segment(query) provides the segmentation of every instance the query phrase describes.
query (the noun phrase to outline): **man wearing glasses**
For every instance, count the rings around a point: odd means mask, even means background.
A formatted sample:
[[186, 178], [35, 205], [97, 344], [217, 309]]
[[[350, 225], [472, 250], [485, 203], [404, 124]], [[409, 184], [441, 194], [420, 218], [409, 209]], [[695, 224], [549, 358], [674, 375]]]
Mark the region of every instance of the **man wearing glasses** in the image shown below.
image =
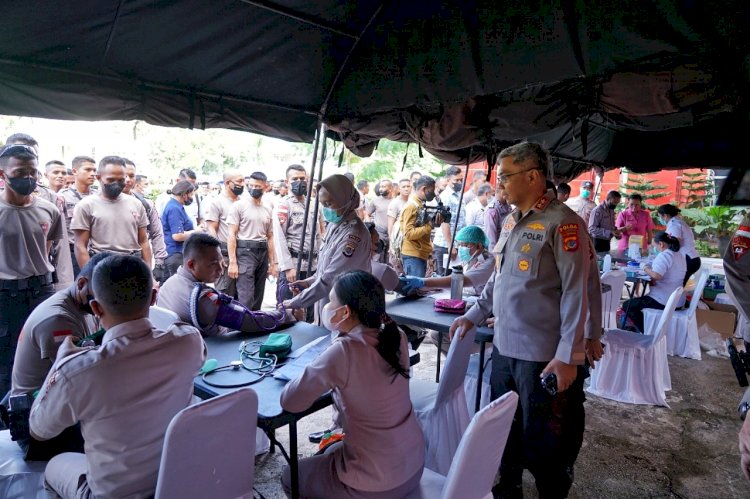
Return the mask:
[[37, 153], [32, 147], [25, 145], [8, 145], [0, 149], [0, 177], [4, 182], [5, 187], [0, 194], [0, 254], [4, 256], [0, 260], [0, 398], [10, 389], [13, 360], [22, 326], [35, 307], [53, 294], [53, 267], [49, 259], [51, 247], [63, 238], [63, 228], [60, 210], [53, 203], [32, 194], [37, 186]]
[[[554, 192], [545, 188], [549, 158], [544, 147], [533, 143], [521, 143], [503, 150], [499, 156], [498, 182], [504, 185], [509, 201], [517, 207], [504, 221], [494, 253], [495, 270], [478, 301], [464, 316], [457, 318], [450, 330], [451, 336], [457, 331], [461, 333], [495, 315], [491, 378], [492, 398], [496, 399], [511, 390], [519, 393], [519, 405], [501, 463], [501, 480], [492, 492], [503, 497], [522, 497], [522, 471], [528, 468], [535, 478], [540, 497], [565, 497], [572, 483], [572, 469], [583, 435], [584, 422], [583, 367], [585, 356], [584, 334], [588, 311], [588, 283], [593, 253], [586, 226], [572, 210], [556, 199]], [[542, 386], [541, 379], [549, 374], [556, 375], [557, 395], [552, 395]]]

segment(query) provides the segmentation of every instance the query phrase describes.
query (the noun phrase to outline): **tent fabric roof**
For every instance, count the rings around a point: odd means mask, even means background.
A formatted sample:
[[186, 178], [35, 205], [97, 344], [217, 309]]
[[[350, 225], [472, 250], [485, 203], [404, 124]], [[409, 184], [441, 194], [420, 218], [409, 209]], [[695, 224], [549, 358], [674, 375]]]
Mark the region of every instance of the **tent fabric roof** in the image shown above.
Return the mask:
[[202, 128], [219, 127], [244, 130], [294, 141], [312, 141], [319, 119], [329, 126], [329, 135], [344, 142], [355, 154], [369, 155], [380, 138], [418, 143], [438, 157], [454, 163], [493, 156], [501, 148], [522, 139], [541, 141], [552, 150], [558, 175], [572, 176], [593, 164], [603, 167], [626, 166], [642, 171], [681, 166], [735, 166], [743, 163], [741, 130], [748, 125], [747, 91], [750, 74], [750, 5], [734, 0], [720, 3], [652, 1], [550, 2], [447, 1], [407, 2], [360, 0], [281, 1], [249, 0], [93, 0], [62, 3], [44, 0], [35, 3], [11, 2], [3, 8], [3, 28], [0, 32], [0, 113], [66, 119], [138, 119], [159, 125]]

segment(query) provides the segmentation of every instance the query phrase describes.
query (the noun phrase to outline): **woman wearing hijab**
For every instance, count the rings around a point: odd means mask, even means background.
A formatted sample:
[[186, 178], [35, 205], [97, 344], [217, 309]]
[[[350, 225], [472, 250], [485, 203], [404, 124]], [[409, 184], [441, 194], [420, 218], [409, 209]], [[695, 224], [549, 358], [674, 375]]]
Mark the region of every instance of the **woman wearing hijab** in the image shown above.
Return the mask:
[[174, 275], [179, 267], [183, 262], [182, 254], [184, 242], [191, 234], [195, 232], [193, 222], [187, 214], [184, 207], [193, 203], [195, 186], [186, 180], [181, 180], [170, 190], [172, 199], [167, 202], [161, 217], [167, 254], [165, 261], [167, 274], [166, 278]]
[[371, 273], [371, 240], [368, 229], [357, 215], [360, 199], [358, 191], [349, 179], [342, 175], [334, 174], [321, 181], [317, 188], [317, 199], [321, 205], [322, 214], [327, 223], [327, 228], [321, 244], [316, 273], [306, 279], [293, 282], [289, 285], [293, 292], [300, 292], [293, 299], [283, 301], [284, 308], [301, 309], [315, 304], [316, 321], [320, 320], [320, 311], [329, 301], [328, 297], [336, 277], [349, 271], [360, 270]]

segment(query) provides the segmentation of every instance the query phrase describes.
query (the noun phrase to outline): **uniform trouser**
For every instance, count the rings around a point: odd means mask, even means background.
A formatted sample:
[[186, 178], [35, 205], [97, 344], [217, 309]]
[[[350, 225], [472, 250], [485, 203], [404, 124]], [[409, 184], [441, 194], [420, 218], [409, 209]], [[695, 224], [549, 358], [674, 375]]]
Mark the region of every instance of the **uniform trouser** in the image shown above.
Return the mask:
[[70, 253], [73, 267], [74, 278], [77, 278], [81, 270], [76, 258], [75, 253], [75, 244], [69, 244], [70, 249]]
[[553, 397], [542, 387], [539, 376], [548, 363], [519, 360], [500, 355], [497, 349], [493, 348], [492, 358], [491, 391], [493, 400], [512, 390], [519, 394], [519, 402], [500, 466], [500, 481], [492, 491], [501, 497], [522, 497], [522, 474], [525, 467], [533, 474], [540, 499], [566, 497], [573, 481], [572, 468], [582, 443], [585, 420], [583, 404], [585, 397], [583, 391], [584, 369], [579, 367], [577, 380], [566, 390]]
[[642, 311], [647, 308], [664, 310], [665, 306], [649, 296], [643, 296], [627, 300], [622, 304], [623, 310], [627, 312], [627, 317], [635, 324], [639, 331], [643, 332], [644, 328], [644, 317]]
[[604, 252], [610, 252], [611, 248], [611, 240], [609, 239], [594, 238], [593, 240], [594, 242], [595, 252], [599, 253]]
[[258, 310], [261, 308], [265, 289], [265, 284], [268, 271], [268, 247], [239, 247], [236, 249], [239, 275], [236, 281], [237, 292], [239, 301], [250, 310]]
[[441, 276], [445, 275], [445, 267], [443, 263], [444, 255], [448, 254], [448, 248], [443, 247], [439, 246], [433, 246], [433, 256], [436, 261], [436, 265], [437, 273]]
[[47, 440], [41, 441], [31, 438], [16, 441], [19, 446], [25, 453], [24, 459], [34, 461], [48, 461], [55, 456], [67, 452], [71, 452], [84, 453], [84, 443], [80, 429], [80, 424], [67, 428], [57, 436]]
[[683, 283], [683, 286], [685, 286], [687, 282], [693, 274], [699, 270], [701, 266], [701, 261], [700, 257], [692, 258], [686, 256], [686, 272]]
[[[290, 299], [294, 296], [287, 286], [288, 282], [285, 272], [281, 271], [280, 270], [277, 282], [277, 288], [276, 295], [279, 302]], [[305, 309], [305, 322], [312, 323], [314, 320], [314, 306], [311, 305]], [[300, 271], [297, 277], [298, 280], [306, 279], [308, 275], [313, 275], [317, 271], [313, 270], [309, 274], [305, 271]]]
[[0, 290], [0, 394], [6, 394], [11, 389], [11, 377], [16, 348], [21, 330], [26, 320], [35, 307], [55, 293], [52, 285], [47, 285], [20, 290]]
[[[362, 491], [354, 489], [341, 482], [339, 478], [335, 463], [343, 452], [343, 443], [337, 442], [327, 448], [323, 454], [302, 459], [299, 463], [300, 497], [317, 498], [336, 498], [388, 499], [406, 497], [419, 486], [422, 470], [402, 484], [389, 490], [374, 492]], [[291, 477], [289, 465], [284, 467], [281, 480], [283, 488], [289, 498], [291, 495]]]
[[229, 259], [226, 252], [222, 248], [222, 253], [224, 261], [224, 270], [214, 285], [217, 290], [232, 297], [237, 298], [236, 279], [229, 277], [228, 273]]
[[45, 487], [48, 491], [52, 492], [65, 499], [93, 499], [94, 496], [90, 489], [86, 479], [87, 464], [85, 455], [82, 453], [65, 453], [54, 457], [49, 462], [45, 470]]
[[412, 256], [404, 255], [402, 253], [402, 259], [404, 271], [406, 275], [420, 277], [424, 277], [426, 272], [427, 264], [426, 260]]
[[175, 252], [170, 255], [164, 260], [164, 264], [166, 273], [166, 280], [177, 272], [178, 268], [183, 264], [183, 256], [182, 252]]

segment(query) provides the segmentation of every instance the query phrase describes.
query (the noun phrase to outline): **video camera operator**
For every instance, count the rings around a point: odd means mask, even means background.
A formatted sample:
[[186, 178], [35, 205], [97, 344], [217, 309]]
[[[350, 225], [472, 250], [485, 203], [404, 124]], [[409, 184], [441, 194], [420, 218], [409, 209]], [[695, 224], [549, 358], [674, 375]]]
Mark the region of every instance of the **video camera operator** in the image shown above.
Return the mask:
[[422, 176], [415, 183], [414, 192], [404, 207], [401, 216], [401, 230], [403, 237], [401, 249], [404, 271], [408, 275], [422, 277], [426, 275], [427, 263], [432, 254], [433, 248], [431, 237], [433, 227], [439, 227], [444, 221], [442, 213], [434, 210], [434, 215], [427, 211], [425, 205], [425, 201], [432, 201], [435, 197], [435, 180], [428, 176]]

